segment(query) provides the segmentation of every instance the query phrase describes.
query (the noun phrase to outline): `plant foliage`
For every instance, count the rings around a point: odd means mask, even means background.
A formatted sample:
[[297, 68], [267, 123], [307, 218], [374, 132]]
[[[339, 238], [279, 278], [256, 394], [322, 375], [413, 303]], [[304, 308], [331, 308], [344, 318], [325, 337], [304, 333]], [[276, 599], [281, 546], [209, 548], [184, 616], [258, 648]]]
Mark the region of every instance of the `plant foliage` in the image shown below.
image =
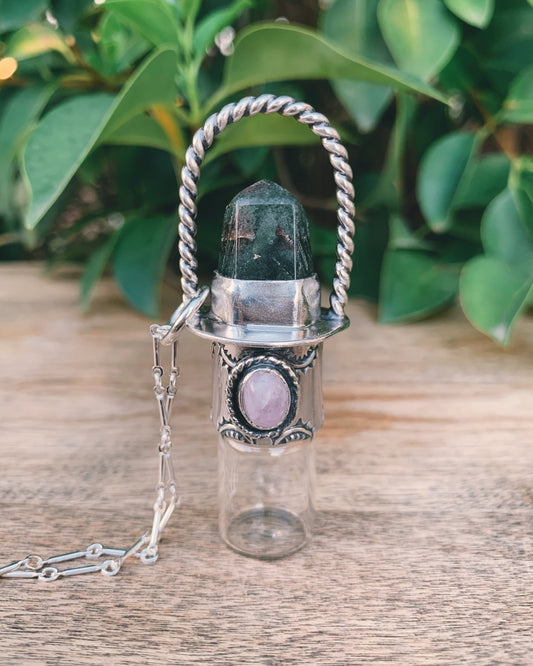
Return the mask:
[[[179, 175], [192, 134], [220, 106], [245, 94], [287, 93], [309, 101], [333, 119], [348, 146], [355, 172], [359, 225], [352, 293], [377, 301], [384, 322], [408, 321], [428, 316], [460, 298], [465, 314], [475, 327], [503, 345], [509, 344], [514, 324], [533, 301], [533, 160], [531, 156], [533, 109], [533, 8], [528, 0], [335, 0], [318, 12], [281, 1], [244, 0], [0, 0], [0, 257], [7, 259], [30, 255], [46, 257], [51, 265], [65, 261], [82, 263], [81, 303], [88, 308], [94, 285], [109, 265], [124, 294], [136, 308], [154, 317], [157, 312], [159, 287], [176, 239], [175, 203]], [[204, 261], [215, 257], [223, 207], [240, 188], [262, 176], [277, 179], [299, 196], [310, 214], [317, 266], [328, 279], [335, 260], [334, 186], [321, 175], [328, 166], [315, 135], [294, 120], [275, 116], [248, 118], [223, 133], [208, 154], [200, 185], [199, 249]], [[286, 13], [289, 20], [275, 21], [279, 13]]]

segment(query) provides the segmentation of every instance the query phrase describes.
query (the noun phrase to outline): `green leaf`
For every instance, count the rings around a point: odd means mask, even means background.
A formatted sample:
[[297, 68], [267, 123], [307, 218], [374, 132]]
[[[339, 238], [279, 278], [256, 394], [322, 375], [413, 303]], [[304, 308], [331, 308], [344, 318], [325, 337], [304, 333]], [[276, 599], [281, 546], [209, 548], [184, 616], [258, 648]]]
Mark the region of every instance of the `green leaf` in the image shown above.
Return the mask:
[[103, 142], [121, 125], [148, 106], [157, 103], [171, 104], [174, 94], [175, 51], [164, 50], [151, 55], [135, 72], [124, 87], [120, 95], [116, 96], [100, 93], [75, 97], [56, 107], [43, 118], [30, 137], [24, 155], [24, 169], [31, 192], [31, 201], [24, 225], [32, 230], [65, 188], [83, 161], [99, 140]]
[[87, 61], [106, 77], [111, 77], [127, 69], [135, 61], [149, 50], [149, 44], [140, 38], [113, 13], [108, 13], [103, 16], [93, 34], [93, 39], [97, 42], [98, 50], [85, 54]]
[[[232, 162], [236, 165], [239, 172], [243, 177], [250, 178], [258, 170], [265, 161], [269, 153], [269, 146], [264, 146], [248, 147], [232, 151]], [[216, 179], [215, 183], [222, 182], [229, 177], [226, 175], [219, 179]], [[233, 181], [236, 176], [230, 176]]]
[[407, 221], [401, 216], [396, 214], [392, 214], [390, 220], [390, 238], [388, 246], [389, 250], [421, 250], [427, 252], [432, 250], [431, 244], [418, 236], [415, 233], [410, 227]]
[[74, 174], [95, 143], [101, 131], [105, 118], [109, 115], [115, 99], [112, 95], [99, 93], [73, 98], [56, 107], [44, 117], [29, 138], [23, 157], [23, 168], [29, 188], [31, 198], [25, 221], [26, 229], [33, 229], [64, 190]]
[[192, 23], [194, 23], [202, 2], [202, 0], [173, 0], [175, 4], [176, 4], [180, 7], [180, 11], [183, 17], [187, 19]]
[[51, 9], [52, 13], [58, 22], [61, 30], [68, 34], [74, 34], [76, 28], [79, 23], [89, 11], [90, 7], [94, 5], [92, 0], [51, 0]]
[[458, 274], [454, 266], [439, 263], [432, 255], [417, 251], [399, 249], [397, 250], [388, 250], [385, 255], [382, 269], [380, 301], [380, 321], [388, 323], [417, 320], [425, 317], [451, 304], [456, 297], [458, 286]]
[[[387, 247], [389, 236], [388, 211], [383, 207], [366, 212], [366, 221], [359, 224], [357, 231], [357, 241], [354, 251], [354, 267], [352, 271], [349, 294], [362, 297], [372, 302], [377, 303], [379, 299], [382, 263]], [[334, 262], [332, 262], [327, 274], [328, 282], [334, 271]], [[334, 234], [332, 233], [332, 242]]]
[[86, 263], [80, 281], [80, 305], [83, 310], [87, 310], [90, 304], [91, 296], [94, 288], [101, 277], [110, 259], [121, 232], [121, 230], [119, 230], [108, 238], [105, 243], [94, 252]]
[[25, 25], [29, 22], [37, 21], [47, 8], [47, 0], [0, 0], [0, 32], [8, 32]]
[[508, 264], [518, 264], [528, 261], [533, 265], [533, 236], [523, 223], [516, 205], [513, 195], [509, 189], [505, 189], [488, 206], [483, 216], [481, 226], [481, 235], [484, 249], [487, 254]]
[[242, 148], [249, 147], [317, 144], [319, 140], [308, 127], [288, 117], [283, 117], [276, 114], [268, 115], [259, 114], [252, 117], [244, 119], [237, 125], [229, 125], [216, 141], [214, 147], [206, 156], [205, 163], [209, 163], [221, 155]]
[[399, 67], [403, 70], [426, 80], [437, 74], [450, 60], [460, 41], [460, 31], [456, 22], [446, 9], [441, 0], [379, 0], [378, 17], [384, 39]]
[[482, 59], [484, 72], [500, 84], [502, 88], [507, 89], [510, 76], [518, 74], [526, 67], [531, 64], [531, 54], [533, 47], [533, 13], [530, 7], [522, 0], [498, 0], [493, 19], [487, 28], [474, 35], [476, 52], [483, 55]]
[[460, 300], [466, 316], [476, 328], [504, 346], [510, 343], [513, 328], [520, 315], [527, 306], [533, 287], [533, 270], [530, 261], [527, 266], [511, 266], [494, 257], [482, 256], [471, 260], [463, 268], [460, 281]]
[[[380, 62], [388, 63], [393, 62], [381, 35], [377, 19], [377, 8], [379, 0], [337, 0], [322, 13], [322, 33], [350, 54], [367, 58]], [[336, 95], [353, 118], [361, 132], [369, 132], [373, 130], [392, 97], [392, 91], [387, 87], [342, 79], [333, 79], [331, 83]]]
[[509, 189], [512, 195], [517, 210], [523, 224], [531, 236], [533, 236], [533, 162], [528, 158], [522, 157], [511, 171], [509, 177]]
[[175, 47], [181, 47], [179, 36], [181, 29], [174, 11], [164, 0], [105, 0], [105, 10], [111, 12], [134, 30], [139, 35], [155, 46], [171, 45]]
[[491, 21], [494, 11], [494, 0], [444, 0], [447, 7], [464, 21], [478, 28], [485, 28]]
[[499, 193], [506, 187], [510, 169], [510, 162], [506, 155], [499, 153], [494, 153], [472, 159], [470, 165], [465, 171], [461, 185], [457, 190], [454, 205], [456, 209], [478, 207], [485, 206]]
[[0, 166], [11, 161], [24, 140], [27, 132], [48, 101], [55, 89], [54, 85], [41, 86], [35, 85], [17, 91], [9, 100], [6, 106], [0, 122]]
[[404, 94], [398, 94], [396, 100], [396, 116], [393, 129], [390, 138], [384, 165], [377, 185], [364, 205], [377, 204], [383, 204], [392, 209], [400, 209], [404, 194], [404, 159], [407, 140], [417, 107], [415, 99]]
[[11, 35], [7, 41], [5, 55], [10, 56], [20, 61], [37, 56], [50, 51], [54, 50], [62, 54], [66, 60], [72, 64], [76, 61], [75, 56], [60, 32], [45, 24], [29, 24]]
[[418, 92], [443, 102], [447, 101], [446, 97], [435, 89], [414, 77], [379, 63], [374, 63], [362, 58], [351, 56], [338, 49], [335, 45], [312, 30], [298, 26], [275, 23], [250, 26], [240, 33], [236, 41], [234, 54], [226, 60], [223, 85], [210, 101], [207, 108], [211, 109], [216, 106], [224, 99], [236, 92], [248, 87], [274, 81], [305, 79], [331, 79], [336, 78], [353, 79], [390, 86], [395, 89], [414, 93]]
[[164, 273], [169, 253], [177, 234], [177, 224], [174, 216], [168, 217], [138, 218], [128, 221], [122, 230], [114, 252], [113, 261], [113, 269], [115, 277], [125, 295], [135, 308], [149, 316], [154, 317], [158, 316], [158, 310], [160, 283]]
[[42, 86], [35, 85], [18, 91], [9, 100], [0, 121], [0, 214], [5, 214], [9, 211], [12, 191], [11, 175], [14, 167], [13, 163], [18, 152], [21, 148], [31, 127], [51, 96], [55, 89], [54, 85]]
[[533, 65], [523, 70], [512, 82], [506, 99], [503, 105], [503, 110], [501, 115], [501, 119], [506, 122], [521, 124], [529, 124], [533, 123]]
[[213, 43], [216, 36], [224, 27], [231, 25], [242, 12], [253, 4], [251, 0], [234, 0], [229, 6], [209, 13], [195, 26], [193, 41], [193, 49], [196, 54], [204, 54], [205, 50]]
[[107, 133], [105, 139], [101, 143], [120, 145], [131, 145], [152, 147], [161, 149], [175, 154], [176, 151], [165, 132], [157, 122], [149, 116], [143, 113], [130, 119], [116, 128], [113, 132]]
[[423, 156], [420, 167], [417, 183], [417, 199], [431, 229], [436, 233], [440, 233], [449, 229], [452, 223], [451, 214], [454, 208], [456, 194], [474, 147], [475, 135], [471, 133], [461, 132], [453, 132], [436, 141]]

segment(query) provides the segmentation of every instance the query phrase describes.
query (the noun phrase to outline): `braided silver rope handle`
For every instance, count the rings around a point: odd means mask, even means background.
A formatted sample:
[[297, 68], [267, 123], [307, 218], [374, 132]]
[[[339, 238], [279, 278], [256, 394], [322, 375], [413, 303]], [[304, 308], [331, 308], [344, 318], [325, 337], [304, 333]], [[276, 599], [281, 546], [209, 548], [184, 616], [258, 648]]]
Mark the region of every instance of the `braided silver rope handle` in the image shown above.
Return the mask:
[[187, 151], [181, 178], [179, 213], [179, 242], [181, 281], [185, 301], [189, 301], [198, 294], [198, 284], [195, 233], [197, 208], [195, 203], [198, 192], [197, 186], [200, 174], [200, 168], [206, 152], [212, 145], [216, 136], [228, 126], [244, 118], [261, 113], [268, 114], [277, 113], [283, 116], [290, 116], [309, 127], [321, 140], [324, 147], [330, 154], [330, 161], [334, 170], [334, 177], [337, 187], [336, 195], [338, 204], [337, 215], [339, 223], [338, 228], [337, 258], [330, 299], [330, 314], [342, 319], [347, 299], [352, 263], [354, 224], [354, 192], [352, 182], [352, 171], [348, 163], [347, 151], [341, 143], [339, 135], [324, 115], [317, 112], [308, 104], [296, 101], [291, 97], [266, 94], [258, 97], [245, 97], [238, 102], [229, 104], [208, 118], [202, 128], [197, 130]]

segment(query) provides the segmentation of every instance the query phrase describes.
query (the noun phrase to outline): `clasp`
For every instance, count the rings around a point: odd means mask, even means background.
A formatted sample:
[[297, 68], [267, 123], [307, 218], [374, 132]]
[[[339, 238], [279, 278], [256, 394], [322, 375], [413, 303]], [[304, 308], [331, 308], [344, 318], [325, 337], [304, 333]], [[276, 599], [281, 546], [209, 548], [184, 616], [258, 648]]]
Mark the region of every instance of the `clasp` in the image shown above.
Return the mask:
[[168, 345], [172, 344], [177, 338], [179, 334], [190, 319], [194, 316], [205, 301], [210, 292], [209, 287], [203, 286], [198, 291], [188, 302], [183, 301], [173, 314], [167, 325], [159, 327], [152, 327], [152, 334], [157, 336], [161, 344]]

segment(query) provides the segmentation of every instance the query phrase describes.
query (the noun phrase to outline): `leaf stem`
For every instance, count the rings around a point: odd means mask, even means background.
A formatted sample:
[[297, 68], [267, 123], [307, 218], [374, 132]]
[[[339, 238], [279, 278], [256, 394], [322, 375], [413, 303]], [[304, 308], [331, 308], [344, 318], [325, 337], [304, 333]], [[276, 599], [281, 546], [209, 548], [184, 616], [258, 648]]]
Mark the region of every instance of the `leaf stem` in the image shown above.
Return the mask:
[[185, 86], [185, 92], [190, 109], [190, 113], [187, 119], [187, 125], [194, 127], [200, 123], [202, 117], [202, 113], [198, 91], [197, 83], [198, 73], [202, 61], [195, 58], [194, 49], [194, 32], [195, 20], [201, 5], [201, 0], [194, 0], [191, 4], [183, 25], [183, 62], [181, 68], [180, 67]]
[[510, 150], [501, 139], [498, 129], [498, 124], [495, 118], [486, 107], [477, 90], [472, 88], [468, 90], [475, 104], [482, 116], [485, 124], [481, 131], [485, 129], [492, 135], [502, 151], [507, 157], [513, 166], [515, 166], [519, 157], [515, 152]]

